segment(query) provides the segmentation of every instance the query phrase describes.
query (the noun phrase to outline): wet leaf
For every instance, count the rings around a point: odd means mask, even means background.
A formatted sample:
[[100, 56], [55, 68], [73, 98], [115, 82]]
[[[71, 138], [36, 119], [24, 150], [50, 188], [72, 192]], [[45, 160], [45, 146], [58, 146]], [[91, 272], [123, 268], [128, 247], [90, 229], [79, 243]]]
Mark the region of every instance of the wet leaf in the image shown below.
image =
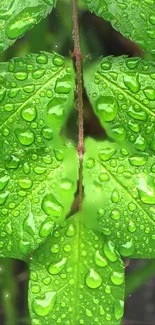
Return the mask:
[[125, 148], [121, 148], [117, 145], [107, 141], [101, 142], [97, 142], [89, 138], [86, 142], [86, 152], [84, 160], [84, 177], [85, 197], [83, 205], [83, 212], [86, 217], [85, 223], [93, 228], [103, 232], [106, 237], [112, 241], [119, 253], [123, 256], [129, 256], [132, 258], [155, 258], [155, 204], [155, 169], [154, 156], [151, 156], [146, 153], [140, 153], [134, 150], [129, 153]]
[[136, 43], [144, 50], [150, 51], [154, 56], [155, 52], [154, 50], [155, 44], [155, 4], [154, 0], [142, 0], [144, 1], [136, 0], [123, 1], [115, 0], [102, 0], [98, 1], [94, 0], [83, 0], [87, 5], [89, 10], [94, 13], [98, 16], [103, 18], [111, 22], [114, 28], [122, 33], [126, 37], [130, 39]]
[[54, 230], [53, 235], [36, 251], [30, 264], [29, 301], [30, 314], [33, 320], [33, 324], [43, 324], [48, 325], [56, 322], [68, 325], [73, 324], [110, 324], [115, 325], [120, 324], [120, 319], [123, 313], [124, 283], [124, 271], [123, 263], [114, 248], [113, 244], [105, 238], [97, 235], [92, 231], [83, 226], [79, 216], [73, 216], [66, 224]]
[[[0, 100], [1, 109], [0, 126], [0, 213], [1, 217], [0, 222], [0, 255], [24, 259], [45, 240], [47, 236], [51, 234], [54, 224], [64, 220], [71, 206], [76, 188], [78, 169], [78, 158], [76, 150], [71, 144], [59, 137], [59, 133], [73, 102], [74, 76], [73, 68], [64, 62], [64, 58], [55, 53], [51, 54], [42, 52], [37, 55], [28, 55], [24, 58], [19, 58], [12, 60], [8, 63], [0, 63], [0, 91], [1, 95]], [[74, 164], [71, 163], [73, 158]]]
[[85, 83], [88, 95], [92, 104], [95, 113], [98, 117], [102, 125], [106, 130], [109, 136], [113, 138], [116, 141], [128, 143], [140, 152], [145, 152], [147, 149], [155, 151], [154, 123], [155, 119], [155, 66], [154, 62], [145, 61], [138, 58], [119, 57], [119, 58], [110, 57], [102, 59], [99, 65], [98, 64], [85, 73]]
[[45, 18], [49, 14], [56, 3], [56, 0], [30, 0], [32, 1], [27, 0], [23, 1], [19, 0], [13, 1], [15, 0], [1, 0], [0, 7], [0, 51], [7, 49], [11, 45], [19, 38], [21, 37], [36, 24], [43, 18]]

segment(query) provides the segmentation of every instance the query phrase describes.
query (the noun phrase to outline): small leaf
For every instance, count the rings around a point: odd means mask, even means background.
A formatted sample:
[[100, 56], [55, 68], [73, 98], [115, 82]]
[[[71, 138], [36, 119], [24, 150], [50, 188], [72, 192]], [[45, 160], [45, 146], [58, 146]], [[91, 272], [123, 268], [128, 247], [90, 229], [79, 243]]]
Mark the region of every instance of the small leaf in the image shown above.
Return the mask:
[[139, 151], [142, 152], [148, 149], [155, 151], [154, 121], [155, 119], [155, 66], [154, 62], [147, 62], [138, 58], [119, 57], [119, 58], [110, 57], [105, 59], [102, 59], [100, 64], [93, 67], [90, 71], [85, 73], [85, 83], [88, 95], [91, 101], [93, 108], [101, 123], [107, 131], [108, 135], [117, 141], [121, 141], [127, 142]]
[[81, 224], [79, 216], [74, 216], [66, 224], [56, 229], [51, 237], [34, 253], [33, 258], [30, 262], [29, 302], [29, 306], [33, 324], [43, 324], [47, 325], [57, 322], [68, 325], [71, 324], [110, 324], [115, 325], [120, 324], [120, 319], [123, 314], [124, 282], [124, 276], [123, 263], [111, 242], [105, 240]]
[[20, 37], [21, 37], [36, 24], [43, 18], [44, 18], [50, 13], [56, 2], [55, 0], [34, 0], [30, 1], [28, 0], [23, 1], [19, 0], [16, 1], [12, 0], [1, 0], [0, 7], [0, 52], [6, 49], [12, 44]]
[[12, 60], [8, 63], [0, 63], [1, 76], [0, 74], [1, 97], [0, 140], [0, 228], [0, 255], [24, 259], [45, 240], [47, 236], [51, 234], [55, 223], [64, 220], [70, 209], [75, 193], [78, 174], [78, 156], [76, 150], [71, 144], [67, 144], [60, 139], [59, 134], [62, 125], [65, 121], [68, 112], [73, 102], [73, 97], [74, 81], [72, 80], [71, 73], [74, 77], [73, 69], [65, 64], [64, 58], [55, 53], [51, 54], [42, 52], [37, 55], [29, 55], [24, 58], [19, 58]]
[[128, 152], [124, 149], [113, 143], [107, 142], [97, 142], [89, 138], [86, 142], [86, 152], [84, 160], [84, 175], [85, 197], [83, 205], [83, 214], [88, 217], [85, 222], [92, 227], [102, 231], [104, 235], [112, 241], [120, 254], [124, 256], [129, 256], [135, 258], [155, 258], [155, 186], [154, 177], [155, 169], [154, 156], [150, 156], [146, 153], [140, 153], [136, 151]]
[[124, 1], [114, 0], [111, 1], [107, 0], [102, 0], [98, 1], [94, 0], [83, 0], [87, 5], [89, 10], [99, 16], [111, 22], [114, 28], [122, 33], [126, 37], [130, 39], [136, 43], [144, 50], [150, 51], [153, 54], [155, 54], [154, 50], [155, 44], [155, 5], [154, 0], [146, 0], [142, 1], [138, 0], [139, 1], [133, 0]]

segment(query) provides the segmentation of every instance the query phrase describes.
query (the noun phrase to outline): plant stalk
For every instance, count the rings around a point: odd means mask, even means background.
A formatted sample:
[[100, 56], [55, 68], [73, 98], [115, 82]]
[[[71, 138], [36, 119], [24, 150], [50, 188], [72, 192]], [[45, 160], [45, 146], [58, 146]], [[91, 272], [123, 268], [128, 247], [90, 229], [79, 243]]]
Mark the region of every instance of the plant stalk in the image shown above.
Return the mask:
[[78, 121], [78, 125], [79, 129], [78, 136], [78, 148], [77, 148], [79, 156], [79, 207], [79, 211], [83, 210], [82, 209], [83, 191], [83, 164], [84, 144], [84, 129], [83, 108], [83, 88], [82, 67], [82, 59], [83, 57], [81, 53], [80, 46], [79, 32], [78, 17], [77, 0], [72, 0], [72, 8], [73, 28], [74, 49], [72, 56], [75, 58], [76, 74], [77, 94]]

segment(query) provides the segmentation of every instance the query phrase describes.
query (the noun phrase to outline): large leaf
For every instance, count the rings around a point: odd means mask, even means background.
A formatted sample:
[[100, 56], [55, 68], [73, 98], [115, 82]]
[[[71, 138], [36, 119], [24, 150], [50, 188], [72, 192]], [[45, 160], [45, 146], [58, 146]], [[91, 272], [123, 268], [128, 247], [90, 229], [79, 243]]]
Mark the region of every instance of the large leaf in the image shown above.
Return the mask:
[[107, 131], [109, 135], [117, 141], [127, 141], [140, 151], [144, 151], [149, 148], [155, 152], [155, 136], [154, 132], [155, 106], [155, 63], [142, 60], [139, 58], [134, 58], [120, 57], [118, 58], [110, 57], [101, 60], [101, 63], [96, 65], [89, 71], [85, 72], [85, 83], [88, 95], [93, 106], [95, 112], [103, 126]]
[[[54, 223], [64, 219], [69, 211], [73, 200], [76, 187], [78, 168], [78, 159], [76, 151], [68, 142], [67, 147], [58, 136], [62, 125], [65, 121], [67, 114], [73, 102], [74, 81], [72, 79], [74, 75], [73, 69], [66, 64], [63, 57], [56, 54], [41, 53], [38, 55], [29, 55], [24, 58], [15, 59], [7, 63], [0, 63], [0, 81], [1, 85], [0, 96], [1, 113], [0, 120], [0, 227], [0, 255], [5, 256], [19, 258], [23, 258], [29, 254], [51, 233]], [[73, 158], [74, 164], [71, 163]]]
[[153, 54], [155, 54], [155, 4], [154, 0], [130, 0], [126, 1], [114, 0], [84, 0], [88, 7], [90, 11], [103, 18], [111, 22], [114, 28], [122, 33], [125, 37], [129, 38], [138, 44], [139, 44], [142, 49], [150, 51]]
[[14, 43], [16, 39], [23, 36], [27, 30], [29, 30], [43, 18], [45, 18], [51, 11], [57, 0], [30, 0], [32, 1], [26, 0], [1, 0], [0, 5], [0, 51], [7, 49], [10, 45]]
[[115, 144], [108, 142], [97, 142], [89, 138], [86, 142], [86, 152], [84, 160], [84, 175], [85, 197], [83, 205], [83, 213], [88, 217], [85, 221], [87, 224], [102, 231], [114, 244], [119, 253], [124, 256], [130, 256], [136, 258], [155, 258], [155, 163], [154, 158], [145, 153], [140, 153], [134, 152], [128, 153], [126, 149], [120, 148]]
[[79, 216], [74, 216], [64, 225], [54, 230], [53, 235], [33, 254], [33, 258], [30, 262], [29, 304], [30, 312], [33, 325], [66, 324], [66, 325], [81, 324], [90, 324], [94, 325], [107, 324], [115, 325], [120, 324], [120, 319], [123, 313], [124, 284], [123, 263], [120, 259], [119, 255], [115, 250], [112, 243], [107, 241], [82, 225]]

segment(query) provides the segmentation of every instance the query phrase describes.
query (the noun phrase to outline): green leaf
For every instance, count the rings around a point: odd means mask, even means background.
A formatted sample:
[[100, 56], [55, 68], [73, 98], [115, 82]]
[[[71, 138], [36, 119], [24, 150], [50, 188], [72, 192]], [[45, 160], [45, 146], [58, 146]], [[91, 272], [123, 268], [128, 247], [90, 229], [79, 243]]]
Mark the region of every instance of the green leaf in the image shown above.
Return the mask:
[[118, 58], [110, 57], [101, 60], [100, 64], [95, 65], [91, 70], [85, 73], [85, 81], [86, 89], [94, 110], [102, 125], [106, 130], [109, 136], [113, 138], [117, 141], [122, 141], [127, 142], [141, 152], [142, 152], [148, 149], [155, 151], [155, 137], [154, 133], [155, 107], [155, 63], [142, 60], [139, 58], [134, 58], [120, 57]]
[[19, 38], [21, 37], [36, 24], [43, 18], [45, 18], [51, 11], [54, 6], [55, 6], [56, 0], [30, 0], [32, 1], [27, 0], [23, 1], [19, 0], [1, 0], [0, 7], [0, 51], [7, 49], [11, 45]]
[[33, 325], [47, 325], [55, 323], [70, 325], [71, 324], [109, 324], [114, 325], [120, 324], [120, 319], [123, 313], [124, 283], [124, 271], [123, 263], [114, 248], [112, 243], [105, 240], [101, 236], [86, 228], [82, 223], [79, 216], [74, 216], [63, 226], [55, 229], [52, 236], [34, 253], [32, 261], [30, 261], [29, 305]]
[[155, 54], [154, 47], [155, 49], [155, 4], [154, 0], [142, 0], [144, 1], [136, 0], [130, 0], [126, 1], [112, 0], [113, 1], [106, 0], [102, 0], [98, 1], [94, 0], [83, 0], [87, 5], [89, 10], [99, 16], [111, 22], [114, 28], [122, 33], [126, 37], [130, 39], [136, 43], [144, 50], [150, 51], [153, 54]]
[[89, 138], [86, 142], [86, 152], [84, 160], [84, 176], [85, 198], [83, 205], [83, 214], [88, 217], [85, 222], [90, 224], [91, 228], [96, 228], [102, 231], [114, 244], [119, 253], [123, 256], [130, 256], [134, 258], [155, 258], [155, 186], [154, 179], [155, 167], [154, 156], [150, 156], [146, 153], [140, 153], [133, 151], [129, 153], [124, 149], [113, 143], [107, 142], [97, 142]]
[[54, 221], [59, 222], [65, 218], [70, 209], [75, 193], [78, 174], [78, 156], [75, 148], [68, 142], [67, 144], [59, 138], [58, 134], [66, 118], [68, 112], [73, 102], [74, 81], [72, 79], [74, 75], [73, 68], [64, 62], [64, 58], [55, 53], [49, 54], [43, 52], [37, 55], [30, 54], [24, 58], [18, 58], [13, 60], [8, 63], [0, 63], [0, 69], [1, 73], [0, 77], [1, 89], [0, 94], [1, 106], [0, 129], [0, 233], [0, 255], [24, 259], [50, 234], [54, 226]]

